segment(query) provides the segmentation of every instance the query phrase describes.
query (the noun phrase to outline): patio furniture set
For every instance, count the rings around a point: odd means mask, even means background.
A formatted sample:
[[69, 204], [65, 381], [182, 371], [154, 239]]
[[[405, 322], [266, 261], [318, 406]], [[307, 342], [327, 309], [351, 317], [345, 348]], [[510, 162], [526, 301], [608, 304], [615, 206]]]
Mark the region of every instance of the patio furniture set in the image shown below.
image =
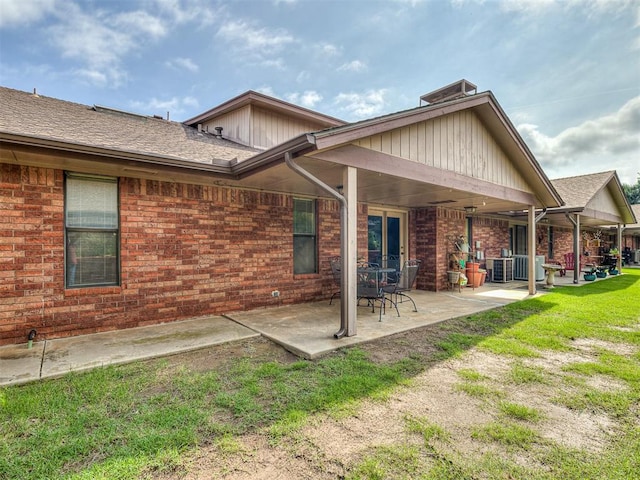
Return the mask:
[[[581, 257], [581, 270], [585, 281], [593, 281], [597, 278], [606, 278], [607, 275], [618, 275], [617, 265], [618, 255], [614, 253], [607, 253], [603, 255], [592, 255]], [[564, 264], [559, 262], [542, 265], [547, 275], [547, 288], [553, 288], [553, 277], [557, 271], [561, 276], [566, 276], [566, 270], [575, 270], [575, 258], [574, 253], [568, 253], [564, 255]]]
[[[422, 261], [414, 259], [406, 261], [400, 270], [398, 270], [399, 260], [394, 257], [381, 257], [381, 263], [359, 262], [357, 269], [357, 292], [358, 306], [365, 302], [366, 306], [370, 307], [375, 314], [376, 303], [379, 303], [379, 320], [382, 321], [382, 315], [386, 310], [387, 303], [391, 304], [395, 309], [399, 318], [398, 304], [408, 300], [412, 303], [414, 312], [418, 312], [415, 302], [407, 293], [412, 290], [419, 272]], [[330, 304], [335, 296], [340, 296], [341, 268], [341, 262], [340, 257], [333, 257], [330, 261], [334, 282], [339, 289], [331, 295]]]

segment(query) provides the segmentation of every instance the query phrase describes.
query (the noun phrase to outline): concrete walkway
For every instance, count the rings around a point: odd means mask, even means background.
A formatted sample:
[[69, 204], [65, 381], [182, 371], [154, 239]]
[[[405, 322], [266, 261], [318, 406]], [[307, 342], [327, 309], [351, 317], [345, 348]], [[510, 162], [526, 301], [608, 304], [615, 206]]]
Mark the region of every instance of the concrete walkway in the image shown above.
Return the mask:
[[[72, 371], [80, 371], [102, 366], [170, 355], [263, 335], [302, 358], [313, 359], [339, 348], [373, 340], [405, 331], [494, 308], [529, 297], [526, 282], [489, 283], [474, 290], [470, 288], [446, 292], [413, 291], [411, 295], [419, 309], [414, 313], [410, 302], [399, 304], [400, 316], [390, 307], [379, 322], [378, 309], [373, 314], [370, 308], [363, 306], [358, 308], [357, 335], [336, 340], [333, 335], [339, 328], [340, 309], [339, 300], [330, 305], [328, 301], [234, 313], [224, 316], [204, 317], [152, 326], [88, 335], [35, 342], [30, 350], [27, 344], [0, 346], [0, 385], [20, 384], [42, 379], [61, 376]], [[557, 284], [572, 285], [571, 276], [559, 278]], [[544, 293], [543, 283], [538, 283], [539, 294]]]

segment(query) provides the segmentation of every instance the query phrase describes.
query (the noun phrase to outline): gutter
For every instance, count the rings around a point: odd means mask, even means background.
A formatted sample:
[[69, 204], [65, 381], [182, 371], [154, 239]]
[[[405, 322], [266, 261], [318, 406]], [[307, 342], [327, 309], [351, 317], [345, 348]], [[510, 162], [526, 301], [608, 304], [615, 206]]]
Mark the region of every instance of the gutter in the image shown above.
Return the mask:
[[158, 166], [173, 167], [232, 176], [232, 169], [233, 161], [212, 158], [211, 163], [184, 160], [174, 157], [151, 155], [134, 151], [116, 150], [109, 148], [97, 147], [79, 144], [63, 142], [49, 139], [31, 137], [0, 132], [0, 144], [11, 144], [29, 147], [47, 148], [52, 150], [104, 157], [119, 160], [134, 161]]
[[340, 249], [341, 265], [341, 292], [342, 296], [341, 305], [341, 313], [340, 330], [333, 335], [337, 339], [341, 338], [347, 334], [348, 310], [348, 302], [346, 298], [348, 287], [345, 274], [345, 267], [348, 263], [344, 253], [348, 250], [348, 238], [346, 233], [348, 230], [348, 214], [347, 201], [345, 197], [331, 187], [320, 180], [294, 162], [291, 152], [287, 151], [284, 154], [284, 159], [286, 164], [289, 168], [326, 192], [340, 203], [341, 235], [341, 245]]

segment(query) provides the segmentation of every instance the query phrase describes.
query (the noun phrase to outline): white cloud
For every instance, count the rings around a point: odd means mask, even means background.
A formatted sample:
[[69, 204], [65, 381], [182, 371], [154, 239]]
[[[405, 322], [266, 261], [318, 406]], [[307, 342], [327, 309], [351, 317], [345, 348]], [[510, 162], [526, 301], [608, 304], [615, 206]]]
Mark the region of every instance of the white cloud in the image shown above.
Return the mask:
[[[108, 1], [102, 7], [87, 3], [62, 0], [0, 0], [0, 26], [37, 21], [47, 16], [49, 25], [42, 30], [53, 47], [59, 51], [62, 57], [76, 62], [76, 66], [71, 69], [72, 74], [97, 86], [120, 87], [128, 78], [123, 62], [133, 53], [144, 49], [157, 40], [167, 36], [176, 25], [192, 22], [202, 26], [214, 21], [216, 9], [206, 0], [152, 0], [154, 8], [125, 11], [127, 4], [123, 4], [120, 9], [111, 9]], [[198, 66], [188, 58], [172, 61], [172, 66], [194, 72], [198, 70]]]
[[320, 54], [327, 57], [331, 57], [336, 56], [341, 54], [342, 49], [332, 44], [327, 43], [323, 43], [319, 45], [318, 45], [317, 49], [319, 50]]
[[169, 17], [171, 23], [179, 24], [192, 23], [196, 23], [202, 26], [212, 25], [216, 19], [218, 14], [222, 12], [224, 8], [207, 0], [154, 0], [160, 13]]
[[[615, 14], [622, 13], [630, 9], [637, 11], [638, 7], [637, 0], [500, 0], [500, 8], [504, 11], [509, 12], [520, 13], [526, 16], [533, 15], [535, 16], [545, 14], [555, 9], [562, 10], [577, 10], [587, 17], [593, 18], [601, 16], [604, 13], [611, 13]], [[453, 0], [454, 4], [463, 4], [466, 0]], [[467, 0], [470, 1], [475, 1], [482, 4], [484, 0]]]
[[361, 72], [366, 70], [367, 69], [367, 65], [359, 60], [353, 60], [342, 65], [337, 69], [338, 71]]
[[110, 23], [115, 27], [119, 29], [126, 29], [130, 31], [132, 36], [140, 36], [149, 35], [155, 38], [161, 38], [167, 34], [167, 28], [163, 21], [159, 18], [151, 15], [144, 11], [138, 10], [138, 11], [122, 13], [114, 16]]
[[165, 62], [165, 65], [173, 69], [182, 70], [186, 70], [194, 73], [199, 71], [199, 67], [192, 59], [183, 57], [178, 57], [176, 58]]
[[270, 96], [275, 98], [276, 96], [272, 87], [268, 86], [262, 86], [254, 90], [257, 92], [265, 95]]
[[341, 111], [345, 112], [356, 119], [366, 118], [378, 115], [384, 111], [386, 105], [385, 96], [387, 92], [386, 89], [380, 89], [376, 90], [370, 90], [364, 93], [340, 93], [335, 99], [335, 103]]
[[53, 46], [58, 49], [63, 57], [79, 62], [83, 65], [75, 69], [74, 73], [95, 85], [117, 87], [123, 84], [127, 77], [122, 65], [122, 60], [133, 52], [143, 47], [146, 43], [165, 36], [168, 32], [168, 27], [162, 19], [143, 11], [121, 12], [115, 14], [102, 10], [85, 11], [78, 5], [71, 3], [60, 4], [55, 13], [58, 21], [47, 28], [46, 32]]
[[147, 102], [134, 101], [130, 103], [132, 109], [146, 115], [160, 115], [165, 116], [167, 112], [170, 112], [170, 118], [174, 118], [183, 113], [188, 109], [185, 107], [194, 108], [198, 108], [200, 103], [193, 97], [188, 96], [183, 98], [173, 97], [169, 99], [159, 99], [154, 97]]
[[287, 100], [291, 103], [302, 106], [308, 108], [312, 108], [324, 98], [316, 91], [306, 91], [303, 93], [293, 93], [286, 96]]
[[630, 100], [615, 113], [585, 122], [578, 126], [569, 128], [554, 137], [550, 137], [541, 132], [537, 125], [525, 124], [517, 126], [518, 130], [538, 160], [551, 177], [572, 175], [576, 170], [584, 173], [617, 169], [623, 182], [634, 183], [635, 176], [640, 168], [640, 101], [639, 96]]
[[120, 58], [135, 48], [138, 44], [132, 36], [109, 26], [103, 13], [97, 12], [98, 18], [86, 14], [74, 5], [70, 5], [68, 10], [61, 12], [61, 22], [49, 27], [49, 33], [53, 45], [59, 49], [63, 57], [79, 61], [87, 65], [77, 70], [80, 75], [101, 86], [108, 84], [118, 86], [123, 77], [120, 65]]
[[222, 25], [218, 31], [217, 36], [228, 42], [233, 49], [251, 52], [267, 55], [280, 50], [287, 45], [294, 42], [294, 38], [284, 30], [277, 30], [271, 31], [266, 28], [261, 28], [255, 27], [244, 21], [231, 21]]
[[296, 82], [299, 83], [304, 83], [308, 81], [311, 77], [311, 75], [308, 71], [304, 70], [303, 69], [296, 77]]
[[2, 0], [0, 4], [0, 28], [26, 25], [38, 21], [52, 12], [55, 8], [56, 0]]

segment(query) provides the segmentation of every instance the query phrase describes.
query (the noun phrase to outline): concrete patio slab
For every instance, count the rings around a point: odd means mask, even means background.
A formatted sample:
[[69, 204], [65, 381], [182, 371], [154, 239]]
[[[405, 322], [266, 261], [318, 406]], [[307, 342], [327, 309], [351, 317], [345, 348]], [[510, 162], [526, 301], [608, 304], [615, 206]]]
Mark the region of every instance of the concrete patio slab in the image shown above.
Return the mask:
[[32, 349], [28, 349], [26, 344], [0, 347], [0, 385], [24, 383], [42, 378], [58, 377], [72, 371], [80, 371], [102, 366], [169, 355], [233, 341], [259, 336], [258, 333], [225, 318], [217, 316], [200, 318], [151, 326], [44, 341], [35, 343]]
[[[339, 329], [340, 307], [338, 299], [331, 306], [327, 301], [232, 313], [225, 316], [204, 317], [145, 327], [37, 342], [29, 349], [27, 344], [2, 346], [0, 350], [0, 385], [20, 384], [102, 366], [170, 355], [263, 335], [302, 358], [314, 359], [333, 350], [451, 319], [491, 309], [529, 297], [527, 282], [514, 281], [506, 283], [488, 283], [478, 289], [464, 288], [460, 291], [435, 292], [415, 291], [410, 293], [419, 308], [414, 313], [410, 302], [399, 304], [400, 318], [396, 314], [395, 309], [389, 307], [379, 322], [378, 309], [373, 314], [367, 306], [358, 307], [357, 335], [338, 339], [333, 336]], [[580, 286], [587, 281], [574, 285], [571, 275], [556, 278], [556, 286]], [[543, 283], [537, 282], [538, 294], [547, 293]]]
[[330, 306], [328, 301], [230, 314], [229, 318], [258, 332], [295, 354], [304, 358], [313, 359], [339, 348], [365, 342], [461, 316], [467, 315], [494, 308], [528, 297], [528, 291], [519, 284], [512, 283], [502, 286], [485, 286], [475, 289], [465, 288], [460, 292], [439, 292], [413, 291], [410, 295], [417, 304], [418, 312], [414, 312], [410, 301], [398, 304], [400, 318], [393, 307], [388, 306], [380, 322], [377, 307], [375, 312], [371, 312], [371, 308], [364, 306], [358, 307], [357, 336], [335, 339], [333, 335], [339, 328], [340, 308], [339, 301], [335, 301]]

